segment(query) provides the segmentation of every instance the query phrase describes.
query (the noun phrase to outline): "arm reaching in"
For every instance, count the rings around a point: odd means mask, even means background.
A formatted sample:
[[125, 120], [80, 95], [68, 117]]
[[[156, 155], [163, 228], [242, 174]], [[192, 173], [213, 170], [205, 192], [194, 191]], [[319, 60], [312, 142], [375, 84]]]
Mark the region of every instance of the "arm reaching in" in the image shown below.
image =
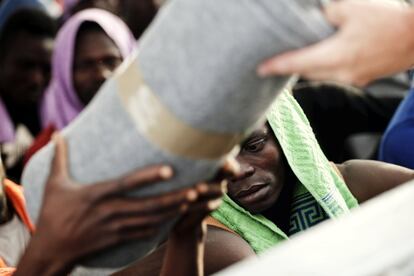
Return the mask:
[[36, 231], [29, 244], [20, 262], [14, 275], [63, 275], [69, 273], [79, 261], [95, 253], [120, 243], [138, 239], [144, 239], [156, 234], [160, 227], [165, 221], [182, 214], [187, 204], [196, 199], [196, 193], [192, 188], [152, 197], [140, 198], [133, 198], [125, 196], [126, 192], [160, 181], [170, 179], [173, 173], [172, 168], [165, 166], [153, 166], [137, 170], [126, 176], [114, 180], [88, 185], [81, 185], [71, 180], [67, 167], [67, 146], [59, 134], [55, 140], [56, 148], [50, 175], [46, 186], [43, 204]]
[[301, 49], [285, 53], [267, 60], [259, 66], [257, 73], [261, 76], [299, 74], [306, 78], [314, 80], [331, 80], [361, 86], [365, 85], [375, 79], [403, 71], [409, 69], [414, 63], [414, 37], [411, 32], [414, 21], [414, 9], [406, 6], [398, 6], [373, 1], [369, 2], [352, 0], [330, 2], [325, 8], [325, 14], [328, 21], [338, 28], [337, 33], [320, 43]]

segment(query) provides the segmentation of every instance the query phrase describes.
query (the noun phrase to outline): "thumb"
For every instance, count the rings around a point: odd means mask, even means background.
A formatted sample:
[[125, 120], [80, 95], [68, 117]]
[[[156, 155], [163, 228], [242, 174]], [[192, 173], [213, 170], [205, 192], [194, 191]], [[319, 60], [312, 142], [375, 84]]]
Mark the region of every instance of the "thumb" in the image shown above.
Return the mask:
[[59, 132], [55, 132], [52, 137], [52, 139], [55, 144], [55, 150], [53, 160], [52, 159], [51, 171], [50, 175], [56, 177], [60, 177], [67, 178], [69, 177], [68, 173], [67, 154], [67, 145], [64, 139]]
[[347, 21], [349, 17], [356, 10], [352, 10], [353, 5], [352, 1], [347, 1], [341, 0], [343, 1], [337, 1], [331, 2], [328, 4], [324, 6], [324, 14], [326, 18], [332, 25], [336, 27], [340, 27], [343, 23]]

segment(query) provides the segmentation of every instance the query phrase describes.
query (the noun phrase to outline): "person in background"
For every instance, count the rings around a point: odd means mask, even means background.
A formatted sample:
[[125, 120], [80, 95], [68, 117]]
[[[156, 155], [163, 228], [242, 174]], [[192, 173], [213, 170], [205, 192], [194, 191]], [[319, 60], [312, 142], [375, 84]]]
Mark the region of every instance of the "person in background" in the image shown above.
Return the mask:
[[0, 33], [0, 149], [9, 177], [15, 180], [19, 180], [22, 168], [22, 158], [25, 152], [32, 142], [34, 136], [38, 135], [41, 129], [39, 106], [44, 91], [50, 79], [50, 66], [56, 30], [56, 22], [40, 9], [22, 9], [9, 16]]
[[107, 11], [96, 9], [89, 9], [81, 12], [70, 18], [60, 30], [57, 37], [52, 62], [52, 78], [43, 98], [41, 108], [41, 115], [43, 130], [28, 151], [25, 157], [26, 163], [32, 155], [49, 142], [51, 136], [56, 129], [60, 130], [68, 125], [85, 107], [92, 99], [98, 91], [100, 87], [113, 73], [122, 62], [135, 48], [136, 42], [128, 28], [122, 20]]
[[120, 8], [120, 2], [123, 1], [115, 0], [63, 0], [63, 19], [64, 21], [68, 20], [71, 16], [80, 11], [87, 9], [93, 8], [102, 9], [112, 13], [119, 16]]
[[10, 15], [11, 15], [18, 10], [23, 8], [30, 9], [36, 9], [44, 11], [46, 11], [46, 7], [38, 0], [2, 0], [4, 1], [0, 1], [0, 31], [8, 19]]
[[44, 128], [52, 124], [58, 129], [62, 129], [72, 121], [84, 108], [90, 102], [101, 86], [113, 73], [122, 62], [133, 50], [135, 46], [135, 41], [127, 26], [116, 16], [108, 12], [97, 9], [89, 9], [81, 12], [72, 17], [60, 30], [56, 40], [52, 63], [52, 79], [44, 95], [42, 106], [42, 124]]
[[386, 162], [395, 164], [409, 168], [414, 169], [414, 149], [413, 145], [414, 137], [414, 88], [412, 88], [407, 96], [403, 101], [398, 108], [386, 130], [381, 142], [379, 154], [379, 160]]
[[387, 127], [398, 106], [403, 99], [409, 87], [409, 82], [405, 75], [396, 76], [379, 80], [372, 85], [362, 88], [338, 83], [323, 81], [314, 82], [304, 81], [296, 84], [293, 90], [293, 95], [304, 111], [310, 123], [318, 141], [323, 151], [329, 160], [338, 163], [351, 159], [372, 159], [376, 160], [380, 143], [380, 137]]
[[82, 10], [90, 8], [98, 8], [106, 10], [118, 16], [124, 20], [133, 33], [136, 39], [139, 39], [142, 34], [152, 21], [161, 5], [165, 2], [162, 0], [138, 0], [140, 1], [132, 0], [64, 0], [64, 20], [67, 20], [69, 17]]

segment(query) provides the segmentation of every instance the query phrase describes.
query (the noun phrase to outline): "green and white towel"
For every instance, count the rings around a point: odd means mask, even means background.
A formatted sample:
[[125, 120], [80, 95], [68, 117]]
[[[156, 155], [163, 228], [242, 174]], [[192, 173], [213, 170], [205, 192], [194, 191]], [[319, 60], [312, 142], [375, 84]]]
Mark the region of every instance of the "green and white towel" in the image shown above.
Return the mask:
[[[277, 99], [271, 107], [267, 115], [268, 121], [278, 140], [290, 166], [299, 181], [294, 194], [298, 200], [308, 198], [310, 193], [312, 199], [316, 201], [323, 211], [320, 215], [322, 220], [325, 213], [330, 218], [335, 218], [348, 213], [350, 209], [359, 205], [350, 192], [343, 180], [334, 169], [321, 150], [304, 112], [288, 90], [285, 90]], [[222, 206], [212, 214], [214, 218], [237, 233], [250, 244], [256, 253], [260, 253], [282, 241], [288, 239], [287, 235], [272, 222], [261, 215], [253, 215], [225, 195]], [[295, 232], [295, 228], [290, 230]]]

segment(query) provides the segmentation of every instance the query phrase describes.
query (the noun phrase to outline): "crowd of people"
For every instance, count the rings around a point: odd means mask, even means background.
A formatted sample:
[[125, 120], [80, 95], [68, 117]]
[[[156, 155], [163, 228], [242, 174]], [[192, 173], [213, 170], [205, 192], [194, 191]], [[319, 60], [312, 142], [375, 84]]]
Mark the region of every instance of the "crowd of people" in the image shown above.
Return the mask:
[[[49, 1], [62, 9], [58, 18], [49, 15], [46, 3], [33, 0], [0, 0], [0, 275], [205, 275], [212, 274], [240, 261], [254, 256], [327, 219], [339, 217], [378, 195], [414, 179], [414, 92], [410, 90], [412, 77], [410, 70], [414, 60], [414, 39], [411, 28], [414, 17], [414, 9], [400, 0], [395, 4], [344, 0], [325, 4], [322, 8], [327, 19], [337, 30], [334, 35], [316, 44], [270, 58], [257, 66], [257, 76], [262, 77], [296, 74], [301, 78], [291, 91], [282, 92], [268, 111], [267, 120], [242, 142], [237, 157], [226, 162], [214, 179], [208, 179], [189, 188], [142, 198], [129, 198], [125, 193], [174, 177], [174, 169], [167, 163], [138, 169], [124, 176], [85, 186], [73, 180], [68, 165], [67, 142], [59, 132], [72, 123], [92, 100], [104, 83], [133, 51], [164, 1], [146, 0], [75, 0]], [[168, 237], [153, 252], [126, 267], [114, 269], [83, 267], [84, 260], [116, 245], [151, 237], [159, 232], [165, 221], [180, 216]], [[49, 143], [56, 144], [39, 219], [34, 223], [28, 214], [21, 184], [23, 168], [35, 154]], [[374, 151], [364, 154], [349, 150], [349, 138], [358, 133], [375, 133], [379, 138], [368, 140]], [[335, 198], [324, 198], [323, 190], [335, 193]], [[289, 125], [276, 118], [289, 116]]]

